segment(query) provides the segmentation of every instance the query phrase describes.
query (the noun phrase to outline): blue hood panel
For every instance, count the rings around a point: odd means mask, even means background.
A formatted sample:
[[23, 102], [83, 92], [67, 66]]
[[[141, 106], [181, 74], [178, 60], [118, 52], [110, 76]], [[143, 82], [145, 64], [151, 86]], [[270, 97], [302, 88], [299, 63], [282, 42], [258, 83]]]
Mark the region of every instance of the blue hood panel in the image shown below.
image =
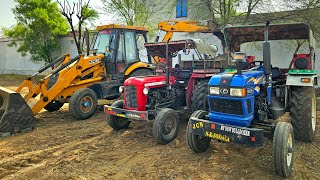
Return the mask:
[[222, 73], [212, 76], [209, 82], [209, 85], [212, 86], [224, 86], [239, 87], [252, 86], [260, 84], [264, 83], [263, 82], [264, 76], [264, 72], [262, 71], [246, 71], [248, 72], [244, 72], [240, 75], [227, 73]]

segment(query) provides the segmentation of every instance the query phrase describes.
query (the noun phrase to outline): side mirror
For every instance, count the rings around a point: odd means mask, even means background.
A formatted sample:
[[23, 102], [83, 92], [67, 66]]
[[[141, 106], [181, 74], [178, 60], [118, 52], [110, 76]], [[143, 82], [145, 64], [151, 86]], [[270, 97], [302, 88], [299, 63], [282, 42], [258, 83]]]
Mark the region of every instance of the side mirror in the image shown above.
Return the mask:
[[110, 46], [106, 46], [106, 52], [109, 53], [110, 53]]

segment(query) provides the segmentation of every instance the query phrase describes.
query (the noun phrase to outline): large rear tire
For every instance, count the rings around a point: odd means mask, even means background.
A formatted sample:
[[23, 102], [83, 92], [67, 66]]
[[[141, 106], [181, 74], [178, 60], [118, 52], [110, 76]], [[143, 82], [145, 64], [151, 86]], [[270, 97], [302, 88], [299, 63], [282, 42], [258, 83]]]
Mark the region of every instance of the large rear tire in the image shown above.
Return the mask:
[[141, 69], [137, 69], [130, 73], [129, 77], [145, 76], [149, 75], [153, 75], [154, 73], [153, 74], [152, 70], [144, 68], [139, 68]]
[[61, 102], [56, 100], [53, 100], [47, 104], [44, 108], [45, 109], [50, 112], [53, 112], [58, 110], [65, 104]]
[[195, 86], [191, 100], [191, 108], [192, 112], [196, 111], [197, 110], [201, 110], [208, 111], [208, 104], [207, 100], [208, 90], [208, 81], [204, 80], [199, 80]]
[[291, 124], [286, 122], [279, 122], [276, 126], [273, 139], [273, 162], [276, 172], [277, 175], [284, 177], [288, 177], [292, 172], [293, 163], [294, 155], [294, 136], [293, 129]]
[[69, 111], [75, 119], [82, 120], [90, 118], [95, 112], [97, 105], [97, 96], [95, 92], [91, 89], [87, 88], [81, 88], [83, 89], [78, 89], [71, 97], [69, 103]]
[[[132, 121], [130, 121], [126, 118], [124, 118], [112, 115], [109, 115], [109, 119], [107, 121], [109, 126], [115, 130], [125, 129], [128, 128], [131, 122]], [[123, 100], [118, 100], [116, 101], [110, 106], [118, 108], [123, 108]]]
[[158, 144], [167, 144], [176, 138], [177, 134], [179, 130], [179, 117], [177, 113], [177, 112], [172, 109], [168, 108], [164, 108], [158, 113], [153, 123], [153, 135]]
[[316, 120], [317, 116], [316, 109], [316, 102], [315, 89], [312, 87], [293, 87], [292, 91], [290, 112], [291, 122], [293, 126], [294, 134], [296, 139], [305, 142], [311, 142], [314, 140], [316, 127]]
[[[190, 120], [189, 120], [187, 128], [186, 135], [187, 142], [191, 150], [197, 153], [201, 153], [206, 151], [209, 147], [210, 145], [211, 138], [205, 137], [201, 137], [198, 135], [191, 133], [192, 125]], [[204, 118], [207, 113], [206, 111], [199, 110], [197, 111], [196, 111], [190, 116], [193, 117], [201, 119], [205, 119]]]

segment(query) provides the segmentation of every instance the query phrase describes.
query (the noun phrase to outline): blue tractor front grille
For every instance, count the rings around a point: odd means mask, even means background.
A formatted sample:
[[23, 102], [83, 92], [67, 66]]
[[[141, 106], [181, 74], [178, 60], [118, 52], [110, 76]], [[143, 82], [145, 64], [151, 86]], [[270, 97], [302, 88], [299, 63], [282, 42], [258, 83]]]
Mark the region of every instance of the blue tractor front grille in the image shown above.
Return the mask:
[[242, 102], [239, 100], [222, 99], [220, 98], [209, 98], [209, 100], [211, 111], [223, 113], [230, 114], [239, 115], [243, 115], [243, 113]]

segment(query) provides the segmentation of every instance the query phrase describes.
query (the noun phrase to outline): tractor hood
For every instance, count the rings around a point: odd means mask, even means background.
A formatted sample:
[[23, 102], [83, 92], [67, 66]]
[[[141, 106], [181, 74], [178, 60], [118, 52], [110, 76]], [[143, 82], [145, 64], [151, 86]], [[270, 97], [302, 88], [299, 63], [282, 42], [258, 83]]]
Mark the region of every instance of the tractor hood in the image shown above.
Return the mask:
[[[125, 87], [127, 85], [141, 86], [150, 88], [154, 88], [161, 87], [166, 85], [166, 76], [164, 75], [162, 76], [153, 75], [149, 76], [141, 76], [128, 78], [124, 83]], [[176, 78], [172, 76], [171, 75], [169, 79], [170, 85], [173, 85], [175, 83], [176, 79]]]
[[243, 74], [227, 73], [221, 73], [214, 76], [210, 79], [209, 84], [211, 86], [223, 86], [240, 87], [253, 86], [258, 84], [262, 84], [264, 77], [264, 72], [262, 71], [248, 71], [246, 72], [241, 73]]

